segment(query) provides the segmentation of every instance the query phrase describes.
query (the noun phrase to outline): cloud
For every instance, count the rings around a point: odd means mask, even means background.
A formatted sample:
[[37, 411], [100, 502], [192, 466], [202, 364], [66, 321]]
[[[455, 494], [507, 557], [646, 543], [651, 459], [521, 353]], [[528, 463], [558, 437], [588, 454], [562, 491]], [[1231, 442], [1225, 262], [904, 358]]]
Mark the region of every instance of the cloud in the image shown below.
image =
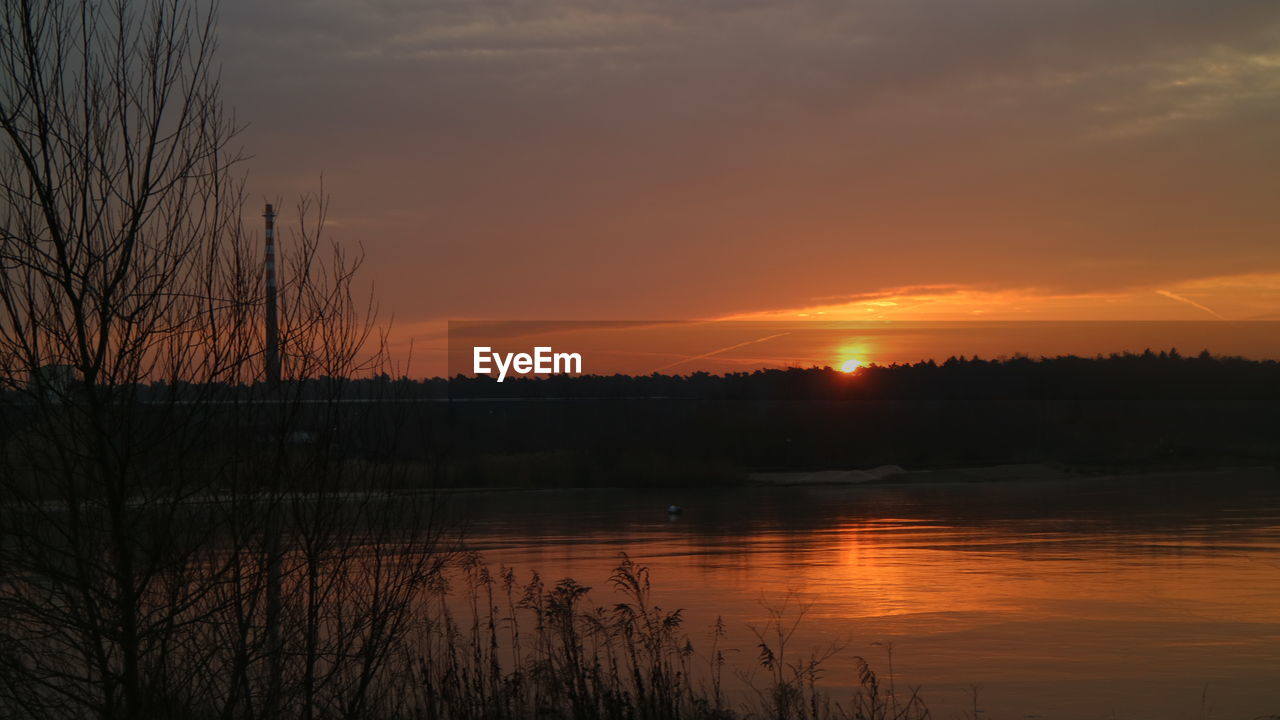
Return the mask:
[[1280, 181], [1274, 150], [1280, 127], [1280, 5], [1271, 0], [973, 0], [795, 0], [278, 0], [266, 3], [226, 2], [221, 36], [224, 87], [250, 128], [242, 138], [253, 159], [249, 191], [277, 198], [304, 190], [324, 170], [343, 238], [364, 241], [384, 306], [411, 323], [440, 318], [706, 317], [872, 298], [908, 305], [947, 306], [946, 297], [1032, 288], [1065, 297], [1122, 294], [1136, 287], [1178, 289], [1190, 279], [1280, 271], [1279, 221], [1272, 190]]
[[[826, 320], [956, 321], [976, 316], [996, 320], [1054, 321], [1059, 320], [1133, 321], [1196, 320], [1206, 313], [1220, 320], [1261, 320], [1272, 316], [1271, 310], [1280, 303], [1280, 274], [1253, 274], [1199, 278], [1179, 283], [1172, 290], [1139, 286], [1107, 292], [1073, 293], [1040, 288], [924, 287], [906, 287], [852, 296], [841, 301], [730, 315], [723, 320], [791, 320], [802, 317]], [[1173, 300], [1176, 304], [1150, 302], [1151, 295]], [[1193, 315], [1178, 308], [1195, 308]], [[1210, 301], [1226, 313], [1205, 304]]]

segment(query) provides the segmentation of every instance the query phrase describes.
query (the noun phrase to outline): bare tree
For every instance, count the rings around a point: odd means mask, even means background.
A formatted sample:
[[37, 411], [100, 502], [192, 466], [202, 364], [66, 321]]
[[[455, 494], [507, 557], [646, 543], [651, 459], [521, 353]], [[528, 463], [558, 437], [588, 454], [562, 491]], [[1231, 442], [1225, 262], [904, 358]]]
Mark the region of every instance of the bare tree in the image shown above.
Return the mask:
[[[361, 371], [370, 344], [373, 363], [383, 362], [371, 314], [352, 299], [351, 281], [359, 262], [321, 239], [324, 202], [304, 204], [299, 217], [319, 216], [294, 237], [282, 327], [287, 387], [267, 396], [263, 374], [262, 284], [256, 248], [242, 224], [243, 191], [237, 173], [236, 126], [221, 105], [214, 56], [214, 10], [187, 0], [5, 1], [0, 36], [0, 716], [106, 718], [364, 716], [376, 702], [385, 660], [408, 631], [415, 592], [440, 568], [436, 528], [407, 502], [390, 503], [376, 491], [387, 483], [382, 470], [339, 451], [335, 433], [303, 434], [297, 429], [360, 422], [341, 404], [341, 379]], [[266, 568], [276, 562], [280, 577], [268, 584]], [[311, 379], [328, 378], [319, 397]], [[276, 608], [266, 600], [278, 588]]]
[[155, 414], [137, 412], [136, 394], [143, 380], [156, 376], [183, 377], [198, 367], [205, 381], [231, 380], [246, 369], [207, 340], [237, 335], [223, 332], [229, 296], [217, 257], [235, 233], [236, 188], [229, 173], [234, 128], [222, 113], [212, 66], [213, 22], [185, 3], [34, 3], [7, 2], [0, 37], [0, 126], [5, 140], [0, 158], [0, 270], [0, 383], [30, 402], [12, 411], [18, 434], [6, 448], [7, 539], [5, 613], [12, 700], [36, 715], [70, 701], [107, 716], [139, 717], [155, 704], [147, 694], [147, 653], [163, 651], [163, 633], [189, 601], [190, 587], [166, 586], [166, 570], [185, 556], [181, 534], [167, 524], [182, 493], [144, 491], [177, 479], [177, 462], [193, 438]]

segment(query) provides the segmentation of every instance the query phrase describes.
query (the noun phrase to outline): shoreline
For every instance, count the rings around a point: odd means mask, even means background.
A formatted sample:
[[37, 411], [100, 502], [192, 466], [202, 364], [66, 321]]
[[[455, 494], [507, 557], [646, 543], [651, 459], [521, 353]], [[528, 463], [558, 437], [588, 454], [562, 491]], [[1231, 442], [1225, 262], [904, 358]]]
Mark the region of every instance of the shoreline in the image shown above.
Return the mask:
[[923, 484], [973, 484], [1068, 481], [1083, 480], [1148, 478], [1153, 479], [1188, 479], [1205, 475], [1252, 473], [1280, 473], [1280, 468], [1274, 465], [1216, 466], [1199, 468], [1181, 467], [1133, 468], [1074, 468], [1043, 463], [1021, 463], [968, 467], [954, 467], [908, 470], [896, 465], [887, 465], [861, 470], [834, 470], [748, 473], [745, 485], [753, 487], [794, 487]]
[[[1086, 468], [1061, 466], [1045, 463], [1020, 463], [984, 466], [927, 468], [911, 470], [894, 465], [848, 470], [747, 472], [740, 483], [691, 485], [685, 489], [708, 490], [724, 489], [729, 490], [782, 488], [799, 488], [886, 487], [900, 485], [977, 485], [1000, 484], [1076, 482], [1106, 480], [1193, 480], [1227, 475], [1239, 476], [1273, 477], [1280, 483], [1280, 466], [1268, 464], [1250, 465], [1224, 465], [1200, 467], [1110, 467]], [[481, 494], [544, 493], [585, 491], [648, 491], [671, 490], [665, 486], [594, 485], [590, 486], [548, 486], [442, 487], [431, 490], [403, 489], [395, 492], [411, 495], [432, 492], [447, 496]]]

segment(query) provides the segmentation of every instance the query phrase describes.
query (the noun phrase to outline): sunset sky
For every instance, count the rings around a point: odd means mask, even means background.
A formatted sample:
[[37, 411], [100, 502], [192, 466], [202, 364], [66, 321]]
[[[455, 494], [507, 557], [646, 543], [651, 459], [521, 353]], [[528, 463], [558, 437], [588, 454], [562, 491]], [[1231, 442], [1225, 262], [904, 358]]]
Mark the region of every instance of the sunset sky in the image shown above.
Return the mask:
[[367, 273], [399, 346], [432, 347], [448, 319], [791, 319], [806, 317], [893, 320], [1280, 320], [1280, 2], [1222, 0], [975, 0], [733, 1], [414, 0], [226, 1], [221, 15], [224, 96], [248, 127], [242, 136], [253, 204], [314, 190], [323, 173], [335, 238], [365, 244]]

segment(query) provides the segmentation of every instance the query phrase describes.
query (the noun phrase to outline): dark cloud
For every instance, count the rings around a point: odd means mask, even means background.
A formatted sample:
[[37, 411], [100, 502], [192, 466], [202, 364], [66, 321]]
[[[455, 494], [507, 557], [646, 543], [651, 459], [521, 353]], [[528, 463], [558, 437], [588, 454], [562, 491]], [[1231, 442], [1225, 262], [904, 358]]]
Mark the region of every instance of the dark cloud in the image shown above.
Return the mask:
[[226, 2], [222, 34], [227, 93], [247, 121], [253, 191], [274, 196], [308, 189], [322, 170], [334, 194], [335, 233], [365, 242], [384, 303], [401, 317], [689, 317], [805, 304], [815, 299], [914, 285], [1006, 286], [1088, 291], [1280, 267], [1280, 215], [1270, 191], [1279, 184], [1280, 4], [1271, 2], [942, 0], [832, 2], [475, 0], [358, 2]]

